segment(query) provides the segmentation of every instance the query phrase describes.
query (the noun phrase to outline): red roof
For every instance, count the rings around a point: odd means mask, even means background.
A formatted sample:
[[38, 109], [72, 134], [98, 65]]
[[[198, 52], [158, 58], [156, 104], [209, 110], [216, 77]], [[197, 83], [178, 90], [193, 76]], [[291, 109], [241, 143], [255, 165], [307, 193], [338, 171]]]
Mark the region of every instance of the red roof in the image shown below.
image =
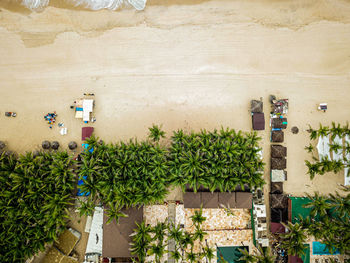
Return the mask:
[[83, 142], [86, 138], [89, 138], [92, 134], [94, 130], [94, 128], [92, 127], [83, 127], [82, 130], [82, 138]]

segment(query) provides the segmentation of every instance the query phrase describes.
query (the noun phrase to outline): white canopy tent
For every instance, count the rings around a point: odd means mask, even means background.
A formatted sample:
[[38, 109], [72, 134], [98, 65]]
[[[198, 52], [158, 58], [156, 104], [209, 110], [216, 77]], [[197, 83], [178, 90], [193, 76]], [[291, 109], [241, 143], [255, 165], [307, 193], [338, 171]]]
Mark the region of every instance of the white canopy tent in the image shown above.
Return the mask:
[[92, 221], [89, 236], [86, 250], [85, 254], [97, 254], [102, 255], [103, 225], [103, 208], [101, 207], [95, 207], [94, 216], [93, 214]]
[[330, 148], [329, 144], [330, 142], [329, 135], [325, 136], [320, 136], [318, 141], [317, 148], [320, 160], [324, 158], [328, 158], [330, 161]]
[[[338, 152], [332, 151], [333, 156], [333, 160], [338, 161], [342, 161], [343, 159], [343, 149], [339, 149]], [[333, 144], [337, 144], [343, 146], [343, 142], [342, 138], [337, 135], [337, 137], [336, 135], [333, 141]]]

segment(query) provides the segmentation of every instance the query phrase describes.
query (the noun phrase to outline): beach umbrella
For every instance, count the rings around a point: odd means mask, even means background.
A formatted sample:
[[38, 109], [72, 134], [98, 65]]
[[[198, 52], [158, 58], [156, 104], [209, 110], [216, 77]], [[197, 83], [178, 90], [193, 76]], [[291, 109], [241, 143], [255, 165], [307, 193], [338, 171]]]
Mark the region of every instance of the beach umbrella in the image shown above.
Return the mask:
[[60, 145], [59, 142], [55, 141], [53, 141], [51, 147], [53, 148], [51, 149], [57, 150], [58, 149]]
[[42, 148], [45, 149], [50, 149], [51, 145], [52, 144], [48, 141], [43, 141], [42, 144]]
[[77, 147], [77, 143], [73, 141], [71, 141], [68, 145], [69, 149], [72, 150], [76, 149]]
[[3, 150], [6, 146], [6, 144], [2, 141], [0, 141], [0, 150]]
[[294, 134], [298, 134], [299, 130], [298, 127], [294, 126], [291, 128], [292, 133]]

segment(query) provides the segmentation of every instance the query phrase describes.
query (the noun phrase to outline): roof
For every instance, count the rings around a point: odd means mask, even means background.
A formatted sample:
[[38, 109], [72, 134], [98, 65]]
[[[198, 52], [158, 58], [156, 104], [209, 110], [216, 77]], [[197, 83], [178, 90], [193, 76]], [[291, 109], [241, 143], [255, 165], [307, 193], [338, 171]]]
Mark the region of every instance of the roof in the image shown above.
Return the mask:
[[219, 205], [221, 204], [227, 206], [225, 207], [235, 208], [236, 206], [235, 195], [234, 191], [233, 193], [229, 193], [227, 192], [225, 193], [219, 193], [218, 199]]
[[219, 199], [219, 193], [215, 192], [214, 193], [206, 192], [202, 192], [201, 195], [201, 203], [203, 204], [203, 208], [218, 208], [219, 204], [218, 205]]
[[272, 170], [271, 171], [271, 182], [275, 183], [278, 182], [283, 182], [287, 180], [286, 176], [286, 172], [283, 170], [278, 170], [274, 169]]
[[236, 208], [246, 208], [251, 209], [252, 207], [252, 193], [244, 192], [236, 192], [235, 198], [236, 200]]
[[283, 142], [284, 140], [284, 132], [282, 131], [272, 131], [271, 136], [271, 142], [277, 142], [275, 143]]
[[272, 128], [280, 128], [285, 129], [287, 126], [287, 118], [272, 118], [271, 120], [272, 126], [271, 124]]
[[264, 113], [253, 113], [252, 118], [253, 131], [254, 130], [264, 130], [265, 128], [265, 122]]
[[143, 207], [139, 208], [122, 209], [122, 212], [129, 216], [125, 218], [120, 218], [118, 225], [114, 219], [110, 224], [106, 224], [108, 218], [105, 211], [103, 218], [103, 243], [102, 256], [105, 257], [117, 258], [122, 257], [128, 258], [132, 256], [131, 255], [129, 250], [130, 246], [129, 243], [132, 241], [130, 236], [134, 231], [137, 227], [135, 222], [141, 222], [143, 219]]
[[282, 194], [283, 192], [283, 182], [271, 182], [271, 193], [274, 194]]
[[251, 112], [254, 113], [259, 113], [263, 112], [263, 102], [258, 100], [251, 100]]
[[201, 197], [200, 193], [189, 192], [185, 192], [183, 196], [184, 204], [184, 208], [200, 208], [201, 204]]
[[270, 200], [271, 208], [288, 208], [288, 197], [286, 195], [282, 194], [270, 194]]
[[282, 170], [286, 168], [286, 159], [284, 158], [273, 158], [272, 156], [271, 161], [271, 169]]
[[271, 233], [285, 233], [285, 227], [280, 223], [271, 222], [270, 225], [270, 229]]
[[271, 145], [271, 157], [286, 157], [287, 155], [287, 147], [285, 147], [281, 145]]
[[94, 128], [92, 127], [83, 127], [82, 130], [82, 141], [86, 140], [86, 138], [89, 138], [92, 134], [94, 130]]

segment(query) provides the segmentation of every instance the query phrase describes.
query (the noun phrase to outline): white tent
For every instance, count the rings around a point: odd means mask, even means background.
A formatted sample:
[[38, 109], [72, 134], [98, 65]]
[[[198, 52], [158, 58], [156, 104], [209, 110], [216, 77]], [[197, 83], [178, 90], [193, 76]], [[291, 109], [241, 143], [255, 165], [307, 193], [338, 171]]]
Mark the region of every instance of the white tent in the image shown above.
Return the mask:
[[330, 157], [329, 136], [329, 135], [325, 136], [320, 136], [319, 139], [317, 146], [318, 154], [319, 154], [319, 158], [320, 160], [327, 157], [330, 161], [331, 158]]
[[[345, 167], [344, 170], [344, 185], [350, 185], [350, 180], [349, 167]], [[350, 144], [350, 136], [348, 135], [345, 136], [345, 147], [346, 145], [346, 144]], [[350, 154], [348, 151], [346, 154], [345, 152], [345, 157], [348, 162], [350, 161]], [[348, 175], [349, 173], [349, 177]]]
[[84, 99], [83, 102], [83, 121], [89, 121], [90, 119], [90, 114], [93, 110], [93, 100], [91, 99]]
[[86, 250], [85, 254], [97, 254], [102, 255], [102, 251], [103, 231], [103, 208], [101, 207], [95, 207], [94, 216], [93, 214], [92, 221], [89, 236]]
[[[333, 151], [332, 152], [333, 156], [333, 160], [338, 161], [342, 161], [343, 159], [343, 149], [339, 149], [337, 153]], [[343, 146], [342, 138], [337, 135], [337, 137], [336, 135], [333, 141], [333, 144], [337, 144]]]

